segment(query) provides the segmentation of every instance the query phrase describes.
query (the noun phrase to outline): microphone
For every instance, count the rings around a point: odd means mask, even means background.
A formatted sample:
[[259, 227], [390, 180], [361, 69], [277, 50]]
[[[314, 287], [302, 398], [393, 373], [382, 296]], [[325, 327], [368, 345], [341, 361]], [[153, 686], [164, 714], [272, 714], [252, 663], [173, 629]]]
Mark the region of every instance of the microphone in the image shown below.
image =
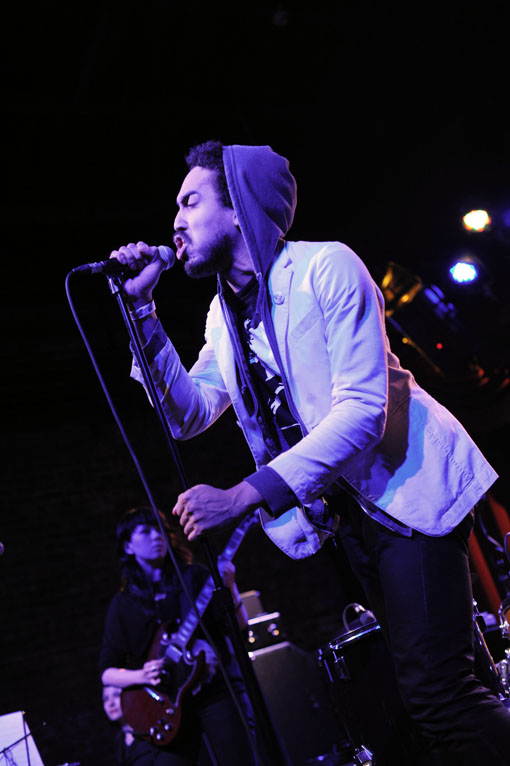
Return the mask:
[[[134, 270], [121, 263], [115, 258], [110, 258], [105, 260], [81, 265], [72, 269], [70, 273], [101, 273], [107, 276], [125, 275], [133, 277], [147, 265], [145, 262], [138, 270]], [[160, 259], [165, 262], [165, 270], [172, 268], [175, 262], [175, 253], [169, 246], [161, 245], [157, 247]]]

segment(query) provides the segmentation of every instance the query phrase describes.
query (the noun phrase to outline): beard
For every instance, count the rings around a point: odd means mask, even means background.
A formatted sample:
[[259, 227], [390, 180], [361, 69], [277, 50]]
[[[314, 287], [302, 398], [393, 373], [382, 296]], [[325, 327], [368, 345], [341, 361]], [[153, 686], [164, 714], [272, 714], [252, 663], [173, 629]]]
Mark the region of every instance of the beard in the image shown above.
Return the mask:
[[211, 276], [219, 274], [224, 275], [230, 273], [233, 263], [233, 243], [231, 235], [227, 234], [222, 234], [215, 237], [206, 247], [202, 248], [200, 254], [195, 257], [192, 257], [184, 263], [184, 268], [187, 275], [192, 278], [198, 278]]

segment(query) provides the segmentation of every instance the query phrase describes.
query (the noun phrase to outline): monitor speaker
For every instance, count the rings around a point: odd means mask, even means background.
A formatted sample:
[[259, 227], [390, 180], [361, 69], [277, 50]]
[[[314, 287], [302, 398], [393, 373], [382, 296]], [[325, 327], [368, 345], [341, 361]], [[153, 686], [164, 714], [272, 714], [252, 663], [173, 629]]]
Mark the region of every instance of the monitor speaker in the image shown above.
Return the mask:
[[305, 766], [319, 757], [345, 748], [345, 736], [338, 723], [332, 708], [326, 681], [318, 666], [315, 658], [289, 642], [282, 643], [256, 650], [249, 653], [254, 665], [255, 674], [264, 697], [276, 730], [284, 744], [293, 766]]

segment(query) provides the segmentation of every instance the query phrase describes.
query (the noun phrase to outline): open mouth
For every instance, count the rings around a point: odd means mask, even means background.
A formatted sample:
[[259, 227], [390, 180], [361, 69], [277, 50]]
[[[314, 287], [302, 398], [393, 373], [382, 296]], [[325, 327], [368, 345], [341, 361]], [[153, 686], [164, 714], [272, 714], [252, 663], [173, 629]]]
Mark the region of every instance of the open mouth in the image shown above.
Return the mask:
[[173, 238], [173, 241], [177, 249], [177, 257], [181, 256], [187, 244], [181, 234], [175, 234]]

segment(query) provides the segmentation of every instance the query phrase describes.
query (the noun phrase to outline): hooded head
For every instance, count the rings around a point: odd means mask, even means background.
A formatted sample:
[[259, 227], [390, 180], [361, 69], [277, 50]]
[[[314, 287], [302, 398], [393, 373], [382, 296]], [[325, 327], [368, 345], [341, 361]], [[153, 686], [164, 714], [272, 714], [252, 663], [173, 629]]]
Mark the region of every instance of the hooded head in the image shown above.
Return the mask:
[[251, 146], [233, 145], [223, 147], [223, 159], [229, 192], [240, 223], [241, 230], [256, 269], [264, 274], [274, 257], [276, 245], [279, 239], [285, 236], [292, 225], [296, 204], [296, 182], [289, 169], [288, 160], [276, 153], [268, 146]]
[[234, 207], [242, 234], [257, 272], [266, 273], [274, 258], [278, 241], [286, 235], [292, 224], [296, 205], [296, 182], [289, 169], [288, 160], [273, 151], [270, 146], [251, 146], [239, 145], [223, 146], [218, 142], [209, 141], [192, 149], [187, 158], [188, 167], [201, 166], [215, 171], [218, 195], [224, 205]]

